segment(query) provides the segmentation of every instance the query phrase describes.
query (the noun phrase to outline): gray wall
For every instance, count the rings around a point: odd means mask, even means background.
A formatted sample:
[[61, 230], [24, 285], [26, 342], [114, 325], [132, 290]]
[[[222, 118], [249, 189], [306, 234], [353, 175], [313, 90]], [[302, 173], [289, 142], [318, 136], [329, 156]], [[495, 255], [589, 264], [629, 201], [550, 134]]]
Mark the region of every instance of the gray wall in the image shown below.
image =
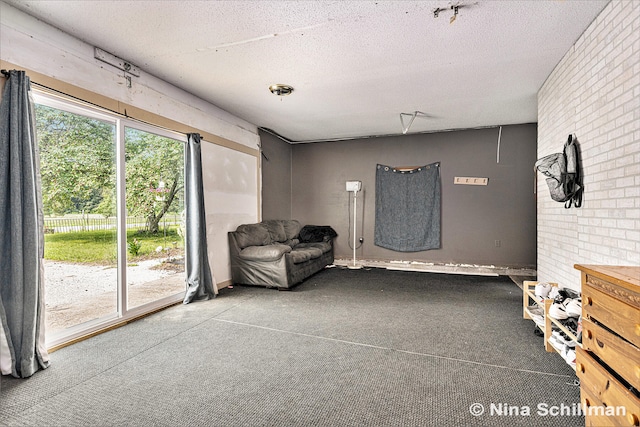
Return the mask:
[[271, 219], [291, 219], [291, 170], [292, 146], [278, 138], [261, 130], [259, 132], [263, 156], [262, 157], [262, 219], [266, 220]]
[[[353, 256], [349, 234], [349, 207], [354, 204], [344, 186], [347, 180], [362, 180], [363, 191], [358, 194], [357, 237], [363, 237], [364, 242], [357, 252], [357, 259], [461, 263], [518, 267], [536, 267], [536, 208], [533, 165], [536, 159], [537, 131], [536, 124], [506, 126], [502, 129], [500, 163], [496, 162], [498, 128], [492, 128], [342, 141], [291, 145], [291, 217], [305, 224], [330, 225], [337, 231], [336, 257], [349, 259]], [[374, 246], [375, 200], [375, 170], [378, 163], [393, 166], [420, 166], [435, 162], [441, 162], [442, 194], [442, 249], [417, 252], [398, 252]], [[276, 164], [286, 163], [287, 152], [269, 136], [262, 134], [263, 145], [270, 162], [264, 160], [263, 211], [264, 217], [274, 218], [276, 214], [286, 217], [286, 209], [276, 205], [286, 205], [289, 190], [276, 182], [286, 180], [287, 172], [270, 170]], [[453, 185], [455, 176], [490, 178], [487, 186]], [[275, 161], [275, 152], [283, 157]]]

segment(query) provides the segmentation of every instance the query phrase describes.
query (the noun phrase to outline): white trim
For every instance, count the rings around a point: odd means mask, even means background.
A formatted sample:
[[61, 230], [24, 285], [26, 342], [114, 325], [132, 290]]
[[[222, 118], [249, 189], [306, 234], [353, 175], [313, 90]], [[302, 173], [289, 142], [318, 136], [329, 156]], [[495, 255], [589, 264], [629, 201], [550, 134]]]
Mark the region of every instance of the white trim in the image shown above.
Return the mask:
[[179, 293], [136, 307], [132, 310], [128, 311], [126, 315], [120, 316], [116, 313], [73, 326], [67, 329], [55, 332], [46, 337], [46, 345], [48, 349], [100, 331], [147, 314], [169, 306], [183, 300], [183, 293]]
[[153, 134], [163, 137], [176, 140], [185, 143], [187, 142], [187, 135], [182, 133], [171, 130], [142, 122], [134, 120], [127, 118], [122, 118], [121, 121], [125, 127], [131, 128]]
[[36, 88], [32, 88], [32, 92], [35, 103], [43, 105], [70, 113], [86, 116], [98, 120], [115, 125], [116, 122], [119, 118], [114, 114], [90, 105], [68, 98], [46, 92]]
[[127, 273], [127, 235], [126, 220], [127, 216], [126, 203], [126, 177], [125, 150], [125, 127], [121, 120], [117, 120], [116, 125], [116, 181], [117, 239], [117, 313], [122, 316], [126, 316], [128, 301], [128, 289], [126, 277]]

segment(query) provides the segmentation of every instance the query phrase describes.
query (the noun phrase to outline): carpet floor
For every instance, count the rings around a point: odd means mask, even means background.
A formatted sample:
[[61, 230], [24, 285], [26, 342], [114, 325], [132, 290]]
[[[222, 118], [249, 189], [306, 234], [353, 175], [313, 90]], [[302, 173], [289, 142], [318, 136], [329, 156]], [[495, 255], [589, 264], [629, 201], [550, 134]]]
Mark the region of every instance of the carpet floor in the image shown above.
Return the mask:
[[366, 269], [326, 268], [289, 292], [244, 285], [222, 290], [217, 299], [172, 307], [138, 321], [51, 353], [52, 365], [25, 381], [4, 376], [0, 380], [0, 425], [5, 426], [497, 426], [582, 426], [585, 420], [576, 410], [580, 398], [575, 375], [558, 354], [545, 352], [542, 339], [533, 333], [534, 322], [522, 319], [522, 291], [509, 278]]

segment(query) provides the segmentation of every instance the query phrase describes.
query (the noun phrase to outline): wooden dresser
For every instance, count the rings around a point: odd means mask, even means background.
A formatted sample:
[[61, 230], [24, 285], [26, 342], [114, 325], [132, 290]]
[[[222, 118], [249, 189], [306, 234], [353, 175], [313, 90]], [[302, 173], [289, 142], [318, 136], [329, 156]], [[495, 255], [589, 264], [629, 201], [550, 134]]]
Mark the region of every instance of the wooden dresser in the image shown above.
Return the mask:
[[576, 371], [581, 383], [581, 400], [587, 426], [640, 426], [640, 267], [587, 265], [574, 265], [581, 272], [582, 290], [582, 348], [577, 348], [577, 358]]

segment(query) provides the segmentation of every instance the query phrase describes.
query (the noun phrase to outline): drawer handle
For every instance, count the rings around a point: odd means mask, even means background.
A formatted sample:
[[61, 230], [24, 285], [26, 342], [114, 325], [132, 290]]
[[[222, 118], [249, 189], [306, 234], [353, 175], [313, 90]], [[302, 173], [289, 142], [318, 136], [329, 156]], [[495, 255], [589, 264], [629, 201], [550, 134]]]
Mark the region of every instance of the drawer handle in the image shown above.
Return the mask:
[[601, 341], [597, 339], [596, 338], [596, 343], [600, 348], [604, 348], [604, 343]]
[[631, 426], [640, 426], [640, 420], [637, 415], [633, 413], [629, 413], [628, 415], [627, 413], [627, 418]]
[[[584, 373], [585, 371], [584, 365], [581, 363], [577, 363], [576, 366], [576, 370], [581, 373]], [[640, 372], [640, 367], [638, 367], [637, 371]]]
[[587, 297], [586, 300], [587, 305], [592, 306], [593, 302], [592, 298], [591, 297]]
[[640, 336], [640, 324], [636, 324], [635, 327], [635, 332], [636, 336]]
[[587, 337], [588, 339], [592, 339], [593, 337], [592, 331], [591, 330], [587, 330]]

